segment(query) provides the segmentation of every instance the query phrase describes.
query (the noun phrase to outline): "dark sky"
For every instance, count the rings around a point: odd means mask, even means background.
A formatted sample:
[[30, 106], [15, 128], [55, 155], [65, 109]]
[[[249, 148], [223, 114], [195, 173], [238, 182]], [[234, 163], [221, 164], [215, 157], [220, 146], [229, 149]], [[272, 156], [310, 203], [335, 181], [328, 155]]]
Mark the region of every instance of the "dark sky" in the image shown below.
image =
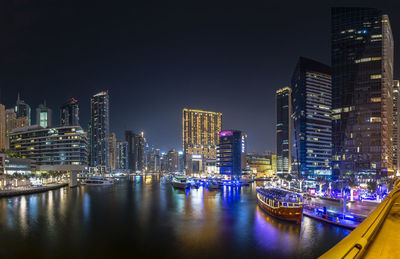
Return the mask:
[[[0, 73], [1, 101], [9, 108], [15, 103], [17, 92], [21, 92], [21, 97], [35, 109], [44, 98], [56, 114], [53, 119], [58, 124], [58, 108], [69, 96], [80, 99], [81, 123], [86, 130], [89, 113], [89, 97], [102, 89], [109, 89], [111, 101], [111, 128], [122, 140], [124, 127], [138, 132], [143, 130], [149, 142], [165, 151], [171, 148], [181, 149], [181, 113], [183, 107], [206, 109], [223, 112], [223, 128], [241, 129], [248, 133], [249, 151], [275, 150], [275, 135], [274, 94], [276, 89], [288, 85], [298, 56], [305, 56], [330, 64], [330, 6], [360, 6], [380, 8], [389, 14], [396, 43], [400, 42], [400, 1], [252, 1], [185, 1], [161, 0], [123, 1], [1, 0]], [[396, 59], [396, 79], [398, 72], [398, 43], [395, 47]]]

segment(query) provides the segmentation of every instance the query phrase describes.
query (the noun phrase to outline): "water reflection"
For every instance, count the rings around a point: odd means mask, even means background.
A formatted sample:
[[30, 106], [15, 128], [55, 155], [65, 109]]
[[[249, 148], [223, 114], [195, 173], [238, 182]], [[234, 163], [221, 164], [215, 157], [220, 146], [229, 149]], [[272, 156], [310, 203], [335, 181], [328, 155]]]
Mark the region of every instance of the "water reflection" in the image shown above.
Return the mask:
[[315, 258], [324, 252], [349, 233], [349, 231], [305, 218], [300, 226], [282, 221], [269, 216], [257, 207], [256, 185], [240, 188], [225, 187], [220, 190], [209, 190], [205, 188], [181, 190], [175, 189], [168, 183], [161, 183], [158, 176], [139, 176], [120, 181], [112, 187], [92, 187], [84, 186], [71, 189], [67, 188], [34, 195], [0, 199], [0, 258], [3, 250], [15, 257], [26, 257], [33, 254], [37, 257], [121, 257], [127, 252], [140, 258], [147, 257], [175, 257], [179, 258], [196, 257], [242, 257], [246, 258], [263, 257], [291, 257], [301, 255], [302, 258]]

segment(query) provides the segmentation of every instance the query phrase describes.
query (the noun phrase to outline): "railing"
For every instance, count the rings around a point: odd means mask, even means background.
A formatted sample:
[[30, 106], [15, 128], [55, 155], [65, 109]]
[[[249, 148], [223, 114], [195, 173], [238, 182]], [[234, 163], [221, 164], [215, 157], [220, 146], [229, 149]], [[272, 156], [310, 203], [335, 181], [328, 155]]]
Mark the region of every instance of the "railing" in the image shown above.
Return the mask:
[[398, 181], [392, 191], [372, 213], [355, 229], [345, 238], [340, 242], [320, 257], [321, 259], [352, 258], [360, 258], [368, 248], [369, 245], [373, 242], [374, 238], [379, 231], [389, 212], [394, 202], [400, 195], [400, 184]]

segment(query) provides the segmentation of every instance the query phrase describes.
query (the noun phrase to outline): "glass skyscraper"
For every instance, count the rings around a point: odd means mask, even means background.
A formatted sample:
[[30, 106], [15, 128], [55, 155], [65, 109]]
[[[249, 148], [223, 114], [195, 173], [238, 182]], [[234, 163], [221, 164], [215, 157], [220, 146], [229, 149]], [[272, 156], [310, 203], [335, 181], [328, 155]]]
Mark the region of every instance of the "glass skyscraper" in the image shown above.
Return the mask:
[[109, 128], [109, 96], [108, 91], [103, 91], [93, 96], [90, 100], [90, 118], [88, 134], [89, 138], [89, 165], [95, 167], [99, 166], [107, 168], [109, 170]]
[[75, 126], [79, 125], [79, 105], [78, 100], [74, 98], [70, 98], [68, 101], [63, 104], [60, 108], [60, 124], [63, 126]]
[[353, 174], [375, 176], [384, 176], [393, 172], [392, 138], [393, 68], [393, 38], [388, 16], [384, 14], [379, 10], [371, 8], [353, 8], [341, 7], [332, 9], [332, 26], [331, 30], [332, 36], [332, 73], [333, 161], [333, 170], [336, 175]]
[[291, 118], [292, 109], [291, 96], [292, 92], [290, 87], [286, 87], [281, 89], [277, 90], [276, 95], [276, 140], [277, 162], [277, 173], [290, 173], [291, 171], [291, 129], [292, 125]]
[[308, 58], [300, 57], [292, 77], [291, 86], [292, 92], [293, 124], [292, 155], [293, 159], [292, 164], [292, 171], [311, 177], [320, 176], [331, 176], [332, 138], [331, 99], [331, 67]]

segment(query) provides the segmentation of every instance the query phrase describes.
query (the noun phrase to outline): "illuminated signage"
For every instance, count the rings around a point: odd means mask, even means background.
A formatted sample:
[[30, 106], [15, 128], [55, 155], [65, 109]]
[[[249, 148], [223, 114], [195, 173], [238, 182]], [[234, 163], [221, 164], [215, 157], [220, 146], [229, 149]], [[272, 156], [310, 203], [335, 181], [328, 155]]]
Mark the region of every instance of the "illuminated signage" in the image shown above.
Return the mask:
[[202, 155], [198, 155], [194, 154], [192, 155], [192, 159], [201, 159], [202, 157]]
[[242, 149], [242, 153], [245, 153], [245, 138], [243, 135], [241, 141]]
[[219, 134], [220, 137], [228, 136], [232, 136], [233, 134], [233, 132], [231, 131], [221, 131]]

